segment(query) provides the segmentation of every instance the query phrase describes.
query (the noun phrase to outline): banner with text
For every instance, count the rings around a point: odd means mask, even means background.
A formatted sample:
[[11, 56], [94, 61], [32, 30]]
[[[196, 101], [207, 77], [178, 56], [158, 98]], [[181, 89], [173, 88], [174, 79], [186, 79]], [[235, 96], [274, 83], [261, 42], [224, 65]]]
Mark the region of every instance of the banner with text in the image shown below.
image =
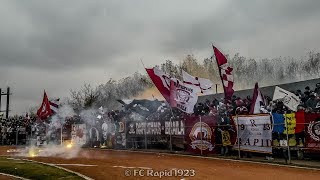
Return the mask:
[[[236, 125], [239, 136], [239, 138], [240, 150], [256, 152], [268, 153], [272, 153], [272, 122], [270, 116], [271, 115], [247, 115], [245, 116], [233, 116], [233, 120]], [[235, 148], [238, 148], [238, 139], [236, 145], [235, 143]]]
[[144, 136], [145, 134], [150, 136], [155, 135], [170, 135], [170, 128], [171, 130], [171, 135], [179, 135], [183, 136], [185, 133], [184, 121], [179, 119], [180, 120], [176, 120], [174, 119], [170, 122], [169, 120], [163, 121], [131, 121], [127, 122], [127, 136]]

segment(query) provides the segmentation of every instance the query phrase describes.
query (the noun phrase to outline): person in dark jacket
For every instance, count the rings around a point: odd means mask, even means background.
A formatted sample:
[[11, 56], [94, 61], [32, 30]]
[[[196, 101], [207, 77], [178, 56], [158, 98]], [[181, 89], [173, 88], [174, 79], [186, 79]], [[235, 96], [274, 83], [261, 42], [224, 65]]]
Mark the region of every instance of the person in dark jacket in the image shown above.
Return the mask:
[[320, 94], [320, 83], [317, 83], [316, 86], [315, 91], [314, 91], [318, 97]]
[[306, 106], [307, 108], [311, 108], [312, 110], [316, 110], [315, 109], [317, 105], [318, 101], [315, 97], [314, 93], [310, 94], [309, 98], [306, 102]]

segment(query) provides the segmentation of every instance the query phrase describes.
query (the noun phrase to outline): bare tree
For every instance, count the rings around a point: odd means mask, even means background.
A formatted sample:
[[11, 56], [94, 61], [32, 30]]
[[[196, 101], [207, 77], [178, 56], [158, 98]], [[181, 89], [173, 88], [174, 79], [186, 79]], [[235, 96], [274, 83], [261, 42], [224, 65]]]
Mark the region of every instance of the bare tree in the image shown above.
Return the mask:
[[89, 84], [85, 83], [81, 88], [79, 91], [71, 90], [70, 91], [71, 98], [70, 101], [74, 108], [74, 109], [79, 110], [88, 108], [93, 106], [93, 105], [98, 98], [99, 97], [99, 93]]

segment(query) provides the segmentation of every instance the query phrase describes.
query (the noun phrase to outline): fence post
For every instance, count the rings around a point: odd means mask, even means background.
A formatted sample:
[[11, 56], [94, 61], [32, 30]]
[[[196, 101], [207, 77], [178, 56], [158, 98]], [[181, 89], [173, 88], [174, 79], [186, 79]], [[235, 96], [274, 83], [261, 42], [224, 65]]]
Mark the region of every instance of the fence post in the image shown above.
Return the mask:
[[17, 126], [16, 129], [16, 145], [18, 145], [18, 132], [19, 126]]
[[240, 127], [238, 119], [238, 114], [236, 114], [236, 118], [237, 126], [236, 131], [237, 129], [237, 135], [238, 149], [238, 158], [241, 159], [240, 143], [240, 139], [239, 132]]
[[203, 149], [202, 151], [203, 144], [203, 140], [202, 135], [203, 137], [202, 130], [202, 120], [200, 115], [200, 127], [201, 137], [200, 135], [201, 140], [201, 144], [200, 148], [201, 152], [201, 157], [203, 154]]
[[287, 144], [288, 158], [288, 163], [291, 164], [291, 156], [289, 142], [289, 141], [288, 126], [286, 118], [285, 119], [286, 133]]
[[127, 149], [127, 136], [128, 138], [127, 133], [126, 127], [127, 125], [126, 121], [127, 123], [127, 119], [125, 119], [124, 123], [124, 127], [125, 141], [125, 149]]
[[172, 145], [172, 120], [173, 116], [171, 117], [170, 118], [170, 127], [169, 125], [170, 128], [169, 132], [170, 134], [169, 133], [170, 139], [170, 150], [171, 152], [173, 150]]
[[145, 117], [145, 132], [144, 130], [145, 136], [145, 150], [147, 150], [147, 120]]

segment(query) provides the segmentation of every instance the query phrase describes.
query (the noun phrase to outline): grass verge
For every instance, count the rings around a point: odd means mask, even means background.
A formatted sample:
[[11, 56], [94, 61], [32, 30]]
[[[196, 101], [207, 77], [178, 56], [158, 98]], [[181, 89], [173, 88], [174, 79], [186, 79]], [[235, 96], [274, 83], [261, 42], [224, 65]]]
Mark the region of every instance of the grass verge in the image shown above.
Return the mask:
[[0, 157], [0, 172], [13, 175], [18, 176], [29, 179], [39, 179], [43, 180], [58, 179], [75, 179], [73, 180], [84, 179], [74, 174], [66, 171], [50, 166], [32, 162], [20, 160], [18, 159], [13, 159], [6, 157]]

